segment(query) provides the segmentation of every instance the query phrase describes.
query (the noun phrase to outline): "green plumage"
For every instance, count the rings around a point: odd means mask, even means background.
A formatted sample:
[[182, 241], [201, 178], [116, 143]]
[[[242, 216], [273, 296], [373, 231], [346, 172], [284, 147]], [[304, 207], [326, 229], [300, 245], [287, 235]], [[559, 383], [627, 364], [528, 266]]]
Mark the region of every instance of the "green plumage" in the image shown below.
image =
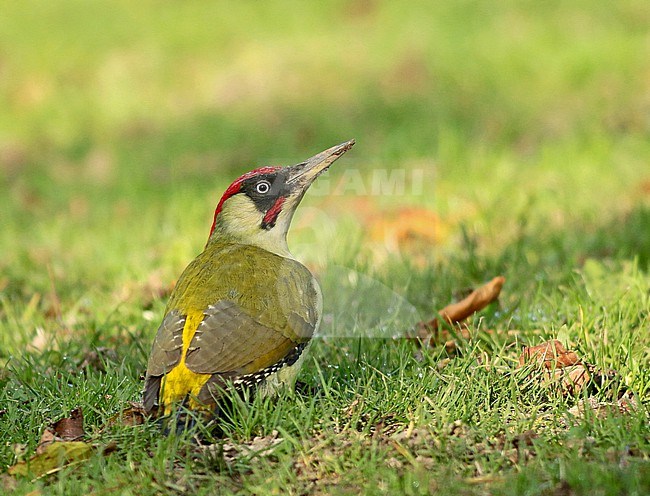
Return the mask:
[[[167, 403], [160, 390], [162, 376], [169, 373], [165, 386], [174, 396], [194, 394], [202, 403], [211, 404], [226, 379], [236, 382], [241, 378], [257, 373], [282, 362], [291, 352], [311, 338], [318, 325], [321, 309], [321, 299], [317, 284], [312, 275], [302, 264], [292, 259], [280, 256], [254, 246], [218, 241], [213, 241], [183, 272], [170, 298], [166, 311], [166, 317], [160, 327], [153, 346], [148, 365], [144, 396], [146, 410], [153, 411], [158, 402]], [[181, 364], [181, 358], [190, 374], [174, 375], [172, 371]], [[199, 314], [200, 318], [186, 324], [186, 317]], [[200, 374], [209, 374], [213, 376], [205, 383]]]
[[166, 313], [178, 309], [183, 315], [193, 310], [203, 310], [221, 300], [234, 301], [250, 316], [262, 324], [279, 331], [287, 338], [297, 342], [310, 337], [311, 333], [304, 335], [306, 329], [293, 329], [287, 321], [294, 316], [302, 317], [313, 331], [320, 308], [314, 278], [307, 268], [295, 260], [278, 255], [254, 246], [215, 241], [209, 244], [206, 248], [183, 272], [167, 305]]

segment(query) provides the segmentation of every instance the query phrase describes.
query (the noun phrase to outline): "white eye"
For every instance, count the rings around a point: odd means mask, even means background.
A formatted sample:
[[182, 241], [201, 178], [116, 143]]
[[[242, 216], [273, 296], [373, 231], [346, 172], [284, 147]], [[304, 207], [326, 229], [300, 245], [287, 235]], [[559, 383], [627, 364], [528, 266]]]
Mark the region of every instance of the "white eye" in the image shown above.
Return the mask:
[[269, 182], [265, 180], [258, 182], [255, 187], [258, 194], [264, 194], [268, 193], [271, 188], [271, 186]]

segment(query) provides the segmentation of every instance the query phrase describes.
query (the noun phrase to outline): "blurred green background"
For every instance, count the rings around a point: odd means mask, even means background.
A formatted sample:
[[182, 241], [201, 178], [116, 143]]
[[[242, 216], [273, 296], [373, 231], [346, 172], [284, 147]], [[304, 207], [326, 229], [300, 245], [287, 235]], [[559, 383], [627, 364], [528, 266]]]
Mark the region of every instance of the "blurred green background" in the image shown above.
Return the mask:
[[[22, 0], [0, 2], [0, 464], [4, 468], [34, 451], [44, 427], [81, 406], [87, 431], [100, 444], [117, 438], [118, 454], [93, 459], [35, 484], [53, 494], [98, 494], [117, 488], [139, 494], [183, 493], [212, 494], [219, 483], [247, 493], [309, 493], [324, 480], [325, 494], [342, 484], [354, 493], [382, 479], [389, 494], [413, 494], [445, 488], [467, 494], [595, 494], [644, 494], [648, 484], [647, 404], [650, 387], [648, 316], [650, 245], [650, 4], [645, 0], [597, 1], [279, 1]], [[237, 175], [264, 164], [293, 164], [352, 137], [358, 144], [315, 184], [298, 209], [288, 245], [321, 278], [325, 302], [323, 334], [383, 336], [407, 332], [418, 318], [429, 318], [464, 291], [501, 274], [507, 278], [499, 302], [470, 319], [473, 339], [459, 344], [459, 355], [450, 360], [443, 348], [420, 352], [409, 342], [318, 339], [301, 378], [321, 392], [256, 403], [235, 419], [229, 435], [237, 443], [279, 432], [286, 442], [269, 457], [241, 461], [225, 469], [208, 455], [194, 459], [182, 442], [162, 437], [153, 423], [111, 434], [102, 430], [113, 414], [139, 398], [147, 355], [174, 280], [204, 246], [220, 194]], [[638, 393], [640, 411], [626, 416], [590, 411], [573, 426], [565, 421], [577, 400], [523, 385], [515, 367], [521, 346], [556, 338], [599, 370], [617, 369], [623, 387]], [[504, 450], [531, 429], [538, 438], [508, 462]], [[32, 484], [0, 478], [4, 490], [34, 494]], [[395, 437], [376, 438], [384, 423], [407, 435], [400, 450]], [[404, 178], [384, 190], [375, 187], [377, 179]], [[595, 397], [608, 402], [607, 389]]]
[[[637, 257], [646, 269], [650, 251], [648, 201], [650, 194], [650, 9], [645, 1], [629, 0], [610, 4], [587, 1], [571, 2], [396, 2], [364, 0], [318, 2], [89, 1], [5, 1], [0, 16], [0, 253], [0, 286], [4, 298], [28, 312], [6, 326], [4, 344], [15, 350], [33, 338], [38, 327], [53, 328], [38, 320], [39, 310], [62, 314], [65, 327], [74, 327], [80, 310], [118, 321], [142, 286], [154, 292], [168, 285], [203, 245], [220, 192], [240, 173], [263, 164], [294, 163], [336, 143], [355, 137], [358, 145], [329, 172], [332, 184], [349, 168], [369, 182], [374, 171], [420, 171], [425, 179], [421, 190], [389, 195], [346, 195], [332, 199], [323, 194], [309, 196], [290, 236], [299, 257], [315, 266], [346, 260], [350, 238], [363, 251], [393, 254], [383, 233], [383, 221], [408, 206], [433, 213], [432, 235], [414, 233], [431, 246], [423, 261], [440, 260], [469, 249], [497, 255], [515, 242], [533, 240], [525, 251], [527, 261], [576, 267], [588, 256]], [[475, 283], [479, 273], [458, 278], [457, 284]], [[419, 212], [415, 222], [424, 223], [429, 217]], [[408, 244], [396, 254], [409, 256]], [[539, 276], [553, 278], [547, 268]]]

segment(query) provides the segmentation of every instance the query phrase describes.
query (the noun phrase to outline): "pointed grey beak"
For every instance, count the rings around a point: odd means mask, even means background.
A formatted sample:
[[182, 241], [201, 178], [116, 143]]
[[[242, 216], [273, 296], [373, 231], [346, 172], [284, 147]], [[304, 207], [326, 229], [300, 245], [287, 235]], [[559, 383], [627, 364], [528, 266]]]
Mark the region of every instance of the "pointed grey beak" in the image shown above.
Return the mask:
[[290, 173], [287, 183], [295, 187], [302, 189], [303, 191], [307, 189], [311, 183], [335, 161], [346, 152], [355, 144], [355, 140], [353, 139], [328, 149], [310, 158], [303, 162], [289, 167]]

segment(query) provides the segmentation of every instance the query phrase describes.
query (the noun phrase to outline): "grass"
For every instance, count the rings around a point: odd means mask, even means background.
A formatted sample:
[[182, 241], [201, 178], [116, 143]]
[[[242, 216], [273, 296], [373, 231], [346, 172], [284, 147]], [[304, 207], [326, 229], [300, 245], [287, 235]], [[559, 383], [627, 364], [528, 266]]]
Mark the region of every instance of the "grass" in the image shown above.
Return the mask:
[[[45, 426], [81, 406], [87, 435], [101, 448], [115, 442], [118, 450], [37, 480], [2, 477], [3, 490], [21, 494], [168, 494], [378, 493], [521, 494], [645, 494], [650, 492], [649, 367], [650, 221], [648, 119], [648, 9], [643, 1], [627, 0], [605, 8], [589, 2], [505, 2], [498, 5], [468, 1], [432, 6], [427, 2], [205, 3], [23, 2], [4, 7], [0, 56], [0, 253], [0, 467], [32, 454]], [[302, 203], [289, 238], [295, 254], [320, 276], [326, 305], [322, 334], [300, 378], [315, 391], [235, 404], [223, 426], [228, 438], [201, 452], [187, 434], [163, 438], [157, 425], [103, 429], [110, 418], [140, 394], [147, 353], [164, 309], [167, 289], [203, 245], [219, 195], [236, 175], [262, 163], [292, 163], [353, 136], [358, 144]], [[573, 417], [569, 412], [579, 400], [534, 385], [515, 367], [521, 346], [557, 338], [594, 366], [618, 371], [622, 385], [640, 398], [638, 412]], [[436, 348], [420, 352], [412, 343], [384, 338], [405, 333], [418, 319], [428, 318], [463, 291], [502, 273], [508, 280], [499, 301], [470, 320], [476, 338], [462, 344], [456, 357]], [[432, 229], [392, 246], [390, 218], [409, 207], [433, 212]], [[378, 173], [403, 172], [407, 186], [371, 194]], [[610, 388], [592, 393], [604, 403], [618, 390]]]

